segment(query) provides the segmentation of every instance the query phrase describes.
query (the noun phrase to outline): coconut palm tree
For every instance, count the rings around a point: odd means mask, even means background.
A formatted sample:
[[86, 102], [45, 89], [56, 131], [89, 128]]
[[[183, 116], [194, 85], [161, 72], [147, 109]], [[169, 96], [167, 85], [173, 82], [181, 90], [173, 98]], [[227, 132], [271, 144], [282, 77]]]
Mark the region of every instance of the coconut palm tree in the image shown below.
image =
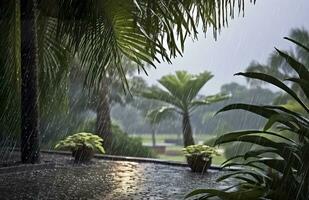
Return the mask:
[[[0, 26], [3, 31], [1, 39], [1, 59], [4, 64], [2, 70], [6, 71], [1, 75], [1, 79], [5, 84], [0, 83], [0, 89], [5, 97], [2, 107], [7, 111], [11, 102], [21, 102], [22, 111], [15, 110], [15, 114], [22, 112], [22, 149], [27, 149], [22, 152], [23, 162], [38, 162], [38, 125], [39, 121], [38, 106], [39, 99], [37, 95], [50, 90], [43, 87], [54, 84], [47, 83], [41, 87], [42, 83], [47, 79], [35, 76], [41, 72], [52, 79], [56, 85], [59, 85], [59, 74], [67, 74], [61, 72], [67, 65], [56, 65], [49, 68], [49, 64], [54, 62], [58, 63], [59, 50], [55, 48], [55, 44], [61, 44], [74, 55], [81, 53], [83, 66], [88, 72], [84, 82], [93, 85], [100, 82], [109, 68], [116, 69], [119, 74], [125, 81], [125, 76], [122, 69], [121, 61], [122, 57], [128, 58], [139, 64], [142, 70], [144, 62], [152, 65], [155, 60], [159, 61], [159, 57], [167, 61], [183, 52], [185, 40], [190, 36], [196, 39], [199, 23], [205, 32], [209, 25], [213, 25], [215, 35], [227, 21], [227, 9], [233, 18], [234, 7], [238, 5], [239, 10], [243, 9], [244, 1], [238, 1], [236, 5], [234, 0], [228, 3], [224, 0], [208, 1], [169, 1], [161, 0], [155, 1], [137, 0], [121, 0], [117, 1], [109, 0], [102, 1], [60, 0], [26, 0], [22, 1], [4, 0], [0, 2]], [[51, 45], [44, 49], [46, 57], [41, 58], [43, 64], [38, 65], [38, 61], [41, 51], [36, 50], [40, 44], [36, 36], [40, 26], [37, 17], [42, 16], [44, 23], [48, 28], [43, 35], [44, 41]], [[14, 95], [9, 95], [12, 85], [16, 86]], [[12, 117], [10, 123], [16, 127], [16, 118]], [[39, 87], [44, 89], [38, 92], [38, 80]], [[18, 95], [20, 86], [21, 85], [21, 95]], [[18, 75], [22, 76], [22, 84]], [[20, 58], [20, 52], [24, 52]]]
[[186, 147], [194, 144], [194, 142], [191, 125], [190, 119], [190, 115], [200, 106], [204, 106], [227, 99], [229, 96], [222, 94], [213, 95], [205, 97], [199, 98], [198, 94], [202, 88], [213, 76], [211, 73], [206, 71], [197, 75], [193, 75], [185, 71], [176, 71], [176, 75], [168, 75], [164, 76], [158, 81], [164, 89], [157, 87], [153, 87], [145, 91], [140, 94], [145, 98], [160, 101], [165, 103], [169, 106], [160, 107], [150, 113], [150, 115], [157, 115], [157, 120], [164, 119], [166, 115], [174, 114], [178, 114], [182, 116], [182, 123], [184, 146]]

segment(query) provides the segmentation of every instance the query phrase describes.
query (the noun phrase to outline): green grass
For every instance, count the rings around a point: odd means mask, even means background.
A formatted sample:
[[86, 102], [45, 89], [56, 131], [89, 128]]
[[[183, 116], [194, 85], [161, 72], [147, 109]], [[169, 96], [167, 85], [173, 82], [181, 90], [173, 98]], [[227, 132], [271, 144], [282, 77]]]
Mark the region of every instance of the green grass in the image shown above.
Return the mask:
[[[167, 146], [166, 149], [166, 153], [164, 154], [160, 154], [159, 153], [158, 158], [164, 160], [180, 162], [186, 162], [185, 156], [183, 156], [182, 151], [183, 146], [175, 145], [171, 145], [173, 146]], [[177, 134], [156, 134], [156, 144], [163, 143], [165, 139], [177, 139]], [[152, 142], [152, 138], [151, 134], [138, 134], [134, 135], [130, 135], [133, 137], [140, 137], [142, 140], [143, 144], [151, 144]], [[212, 163], [215, 165], [219, 165], [227, 159], [223, 156], [223, 155], [221, 156], [217, 156], [213, 157]], [[200, 134], [194, 136], [196, 142], [201, 141], [205, 141], [213, 136], [208, 135], [204, 134]], [[175, 154], [180, 154], [178, 155], [168, 155], [169, 150], [170, 151], [171, 151]]]
[[[162, 134], [156, 134], [156, 143], [164, 143], [164, 140], [167, 139], [177, 139], [177, 135], [176, 133], [170, 134], [164, 134], [160, 133]], [[143, 143], [145, 144], [149, 144], [152, 143], [152, 138], [151, 133], [147, 134], [134, 134], [130, 136], [133, 137], [139, 137], [141, 138]], [[201, 141], [205, 141], [213, 136], [205, 134], [196, 134], [194, 137], [196, 142]]]
[[[158, 154], [158, 158], [164, 160], [172, 161], [181, 162], [186, 162], [186, 160], [184, 156], [170, 156], [163, 154], [159, 155]], [[214, 158], [213, 156], [212, 163], [214, 165], [220, 165], [227, 159], [223, 156], [215, 156]]]

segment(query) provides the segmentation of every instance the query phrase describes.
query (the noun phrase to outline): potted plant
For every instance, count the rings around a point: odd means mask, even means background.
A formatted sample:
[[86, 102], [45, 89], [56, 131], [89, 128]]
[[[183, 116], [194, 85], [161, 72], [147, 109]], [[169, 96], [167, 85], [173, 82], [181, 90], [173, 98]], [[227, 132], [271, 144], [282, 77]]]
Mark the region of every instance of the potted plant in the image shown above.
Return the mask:
[[212, 157], [215, 155], [220, 155], [219, 151], [216, 148], [208, 146], [209, 145], [190, 145], [183, 149], [184, 155], [186, 156], [188, 164], [192, 171], [193, 172], [203, 172], [201, 173], [207, 172], [207, 170], [211, 165], [212, 161]]
[[77, 133], [73, 135], [69, 136], [65, 139], [60, 141], [55, 147], [55, 149], [66, 149], [71, 151], [76, 163], [85, 162], [89, 162], [93, 157], [95, 152], [98, 152], [103, 154], [105, 153], [104, 149], [102, 145], [103, 139], [97, 135], [91, 133], [87, 133], [83, 132], [81, 133]]

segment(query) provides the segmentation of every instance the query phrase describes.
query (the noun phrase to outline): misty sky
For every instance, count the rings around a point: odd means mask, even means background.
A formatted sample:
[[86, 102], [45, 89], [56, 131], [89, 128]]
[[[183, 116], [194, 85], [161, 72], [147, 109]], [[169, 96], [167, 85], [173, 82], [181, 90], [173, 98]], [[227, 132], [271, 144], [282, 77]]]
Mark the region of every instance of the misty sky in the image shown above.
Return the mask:
[[198, 73], [205, 70], [211, 71], [216, 76], [203, 88], [202, 93], [207, 94], [212, 94], [220, 91], [221, 84], [229, 83], [233, 81], [246, 84], [244, 78], [240, 77], [233, 77], [234, 73], [244, 70], [252, 60], [255, 60], [264, 63], [274, 48], [285, 49], [291, 48], [291, 44], [282, 38], [288, 35], [291, 28], [303, 27], [309, 30], [309, 0], [257, 0], [255, 5], [247, 3], [245, 11], [245, 17], [239, 16], [229, 22], [229, 28], [224, 28], [216, 41], [213, 38], [210, 28], [206, 39], [201, 31], [198, 41], [188, 40], [185, 47], [185, 52], [183, 57], [178, 57], [173, 60], [173, 64], [163, 63], [157, 65], [157, 69], [148, 70], [149, 76], [141, 75], [146, 78], [148, 84], [155, 84], [158, 79], [163, 75], [172, 73], [177, 70], [186, 70], [192, 73]]

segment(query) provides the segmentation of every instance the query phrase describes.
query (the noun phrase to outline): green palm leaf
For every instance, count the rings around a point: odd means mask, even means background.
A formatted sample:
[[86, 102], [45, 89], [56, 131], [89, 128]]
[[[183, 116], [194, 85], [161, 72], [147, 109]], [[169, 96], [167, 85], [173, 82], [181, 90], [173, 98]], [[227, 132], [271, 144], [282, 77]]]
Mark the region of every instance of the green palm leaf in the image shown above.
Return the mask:
[[270, 83], [279, 88], [283, 90], [290, 95], [308, 112], [309, 112], [309, 109], [302, 101], [293, 90], [288, 87], [288, 86], [283, 83], [278, 79], [272, 76], [266, 74], [260, 73], [250, 72], [246, 72], [248, 73], [238, 73], [234, 75], [241, 75], [246, 77], [255, 79], [262, 80], [268, 83]]
[[150, 123], [155, 124], [160, 122], [166, 119], [173, 117], [175, 113], [176, 113], [180, 114], [178, 110], [174, 107], [173, 107], [164, 106], [159, 108], [151, 110], [147, 113], [146, 117], [149, 119]]

